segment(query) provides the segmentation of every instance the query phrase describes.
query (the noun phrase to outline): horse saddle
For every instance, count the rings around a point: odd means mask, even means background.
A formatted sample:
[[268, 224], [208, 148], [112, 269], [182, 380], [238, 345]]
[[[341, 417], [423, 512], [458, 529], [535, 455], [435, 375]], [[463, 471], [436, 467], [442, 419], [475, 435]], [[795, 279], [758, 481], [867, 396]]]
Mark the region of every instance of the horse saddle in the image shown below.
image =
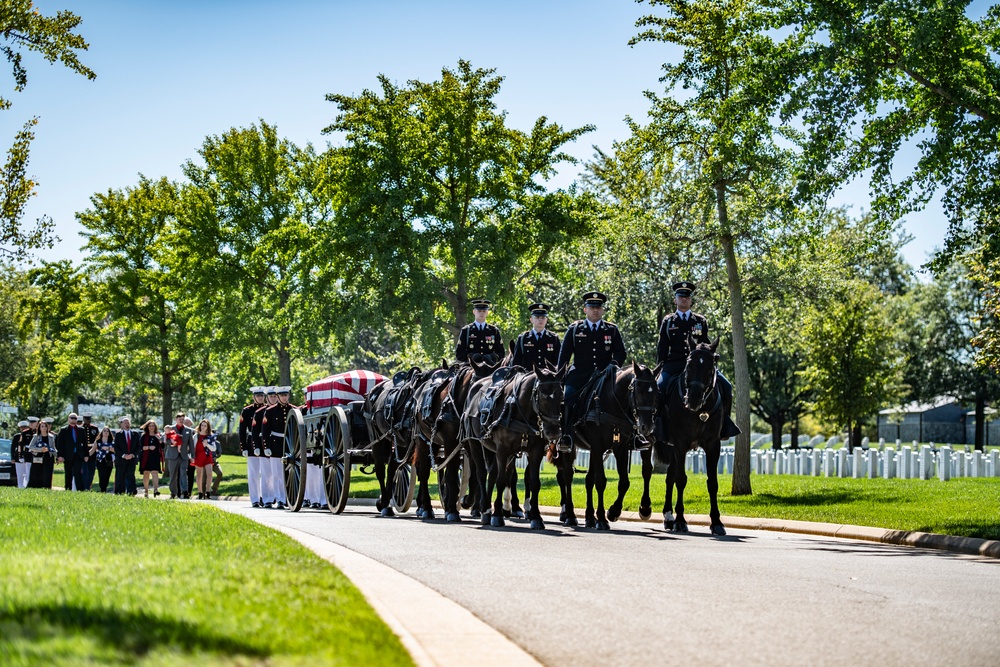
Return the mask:
[[584, 399], [579, 402], [576, 412], [577, 422], [600, 424], [603, 411], [601, 407], [600, 397], [603, 392], [604, 385], [609, 380], [613, 383], [617, 375], [618, 367], [610, 363], [604, 370], [595, 372], [581, 389], [581, 397]]
[[410, 371], [400, 371], [393, 375], [392, 380], [392, 386], [398, 386], [404, 382], [405, 382]]
[[437, 391], [446, 379], [451, 376], [451, 372], [441, 369], [433, 373], [426, 385], [423, 393], [421, 399], [420, 411], [423, 419], [428, 419], [432, 416], [433, 398]]
[[494, 372], [491, 379], [491, 383], [480, 402], [479, 407], [479, 417], [481, 425], [485, 428], [490, 423], [498, 420], [492, 417], [497, 399], [501, 394], [505, 386], [517, 376], [517, 371], [523, 371], [523, 369], [516, 367], [502, 367]]

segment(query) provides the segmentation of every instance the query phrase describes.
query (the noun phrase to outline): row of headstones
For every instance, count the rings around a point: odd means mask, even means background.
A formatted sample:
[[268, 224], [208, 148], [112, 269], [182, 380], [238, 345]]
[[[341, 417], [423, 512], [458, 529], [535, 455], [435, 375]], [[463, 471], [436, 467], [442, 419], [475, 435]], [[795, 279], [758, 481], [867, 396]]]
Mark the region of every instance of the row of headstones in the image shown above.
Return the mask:
[[[804, 475], [849, 478], [871, 478], [930, 479], [935, 476], [945, 481], [955, 477], [1000, 477], [1000, 450], [991, 450], [987, 455], [980, 451], [969, 452], [952, 450], [949, 446], [942, 446], [936, 451], [929, 445], [923, 445], [916, 451], [908, 445], [897, 451], [891, 447], [882, 450], [855, 450], [853, 454], [844, 449], [834, 450], [781, 450], [751, 451], [751, 469], [755, 474]], [[705, 451], [697, 450], [687, 454], [686, 469], [693, 474], [706, 472]], [[735, 450], [724, 449], [718, 467], [719, 474], [733, 473]]]

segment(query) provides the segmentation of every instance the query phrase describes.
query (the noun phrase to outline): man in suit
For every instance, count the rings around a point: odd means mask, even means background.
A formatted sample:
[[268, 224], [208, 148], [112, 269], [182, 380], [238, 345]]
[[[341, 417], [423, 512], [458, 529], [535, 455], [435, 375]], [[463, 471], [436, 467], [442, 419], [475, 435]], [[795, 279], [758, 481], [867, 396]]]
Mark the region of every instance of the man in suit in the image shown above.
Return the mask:
[[474, 322], [467, 325], [460, 330], [456, 350], [456, 359], [460, 362], [469, 362], [472, 354], [495, 354], [497, 359], [501, 359], [506, 355], [499, 329], [495, 326], [486, 322], [487, 315], [491, 306], [491, 302], [482, 298], [472, 300]]
[[190, 494], [187, 482], [187, 470], [194, 451], [194, 430], [185, 425], [186, 414], [179, 412], [175, 415], [174, 437], [169, 438], [166, 444], [165, 459], [169, 476], [170, 499], [178, 499], [189, 498]]
[[516, 340], [510, 365], [533, 369], [537, 367], [545, 367], [545, 361], [557, 366], [561, 344], [558, 336], [546, 329], [549, 307], [543, 303], [533, 303], [529, 307], [532, 328], [520, 334]]
[[[572, 426], [569, 422], [579, 397], [579, 391], [595, 372], [604, 371], [609, 364], [622, 365], [627, 355], [623, 338], [617, 326], [603, 319], [607, 297], [602, 293], [594, 291], [583, 294], [585, 319], [576, 321], [567, 328], [560, 350], [558, 366], [570, 368], [564, 380], [564, 402], [566, 423], [564, 433], [572, 433]], [[572, 451], [571, 437], [565, 434], [559, 446], [560, 451]]]
[[122, 417], [119, 421], [119, 430], [115, 435], [114, 441], [115, 459], [115, 482], [114, 491], [116, 495], [126, 494], [131, 496], [136, 494], [135, 470], [141, 448], [141, 432], [131, 429], [130, 417]]
[[84, 430], [78, 425], [78, 416], [75, 412], [68, 415], [68, 425], [61, 429], [56, 437], [57, 460], [64, 465], [64, 476], [65, 490], [84, 490], [83, 477], [83, 470], [85, 462], [89, 459], [89, 448], [86, 443]]

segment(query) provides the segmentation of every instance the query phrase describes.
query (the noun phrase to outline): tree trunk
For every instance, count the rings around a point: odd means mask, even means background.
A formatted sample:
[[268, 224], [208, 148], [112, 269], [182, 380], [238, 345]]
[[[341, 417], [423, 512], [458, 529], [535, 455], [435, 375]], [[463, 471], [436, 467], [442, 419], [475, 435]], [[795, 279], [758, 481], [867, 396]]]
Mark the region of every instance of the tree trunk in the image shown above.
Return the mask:
[[974, 446], [976, 451], [984, 451], [985, 439], [985, 411], [986, 403], [985, 396], [981, 393], [977, 393], [975, 400], [975, 433]]
[[772, 445], [772, 450], [779, 450], [783, 447], [781, 441], [782, 435], [782, 429], [784, 421], [783, 417], [776, 415], [772, 415], [769, 423], [771, 427]]
[[291, 372], [290, 374], [291, 358], [289, 348], [289, 342], [287, 336], [287, 331], [283, 331], [280, 341], [277, 356], [279, 375], [279, 385], [284, 386], [291, 386]]
[[853, 448], [859, 447], [861, 444], [863, 435], [862, 430], [862, 424], [860, 420], [854, 423], [853, 430], [851, 435], [851, 439], [853, 444]]
[[790, 449], [799, 449], [799, 425], [797, 417], [793, 417], [790, 426]]
[[733, 355], [735, 374], [733, 389], [736, 418], [736, 423], [742, 432], [736, 439], [734, 469], [731, 494], [735, 496], [752, 494], [750, 475], [750, 384], [743, 314], [742, 289], [733, 238], [729, 233], [729, 225], [726, 201], [725, 186], [720, 183], [715, 187], [719, 222], [723, 233], [721, 240], [725, 256], [731, 305], [732, 323]]
[[[172, 379], [169, 362], [169, 349], [165, 346], [160, 347], [161, 378], [162, 412], [164, 425], [171, 424], [173, 420], [172, 396], [173, 392]], [[161, 326], [161, 331], [166, 327]], [[165, 340], [165, 337], [160, 339]]]

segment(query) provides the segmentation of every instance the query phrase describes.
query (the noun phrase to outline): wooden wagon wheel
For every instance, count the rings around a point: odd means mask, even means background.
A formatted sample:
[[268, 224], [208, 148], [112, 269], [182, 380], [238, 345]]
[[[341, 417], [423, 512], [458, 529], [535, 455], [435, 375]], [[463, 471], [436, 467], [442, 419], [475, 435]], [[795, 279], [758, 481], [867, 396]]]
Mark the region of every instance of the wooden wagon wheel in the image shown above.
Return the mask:
[[284, 438], [284, 449], [282, 458], [284, 483], [289, 509], [296, 513], [301, 509], [304, 499], [307, 470], [306, 442], [307, 436], [303, 417], [299, 409], [294, 408], [289, 411], [286, 423]]
[[399, 464], [396, 469], [392, 483], [392, 493], [390, 501], [392, 508], [397, 511], [403, 513], [407, 512], [411, 506], [415, 491], [416, 483], [416, 471], [413, 465], [408, 462]]
[[[467, 450], [463, 447], [461, 453], [459, 475], [459, 485], [457, 491], [457, 505], [460, 506], [463, 493], [468, 491], [471, 474], [471, 459]], [[443, 468], [437, 472], [439, 500], [443, 504], [444, 500], [445, 478], [445, 469]]]
[[352, 445], [350, 427], [346, 413], [342, 406], [333, 406], [327, 416], [324, 437], [323, 473], [328, 507], [335, 514], [342, 513], [346, 506], [349, 493], [351, 472], [350, 449]]

